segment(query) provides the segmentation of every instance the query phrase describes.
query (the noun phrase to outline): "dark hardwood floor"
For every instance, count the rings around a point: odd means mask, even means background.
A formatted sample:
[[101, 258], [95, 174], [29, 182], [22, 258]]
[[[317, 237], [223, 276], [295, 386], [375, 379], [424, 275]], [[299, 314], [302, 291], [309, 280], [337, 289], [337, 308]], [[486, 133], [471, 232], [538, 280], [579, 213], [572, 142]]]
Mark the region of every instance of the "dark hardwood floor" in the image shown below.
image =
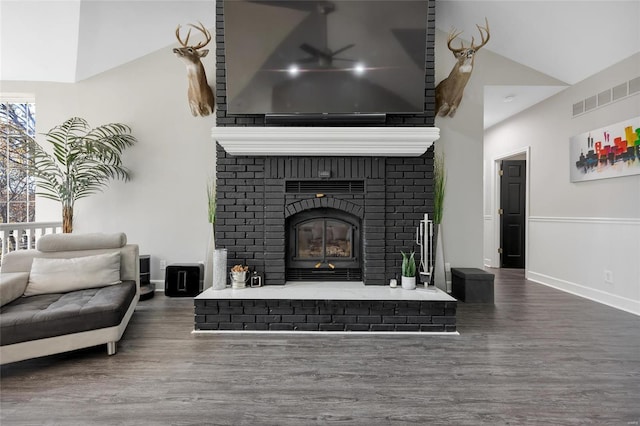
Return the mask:
[[524, 280], [521, 270], [496, 270], [495, 305], [458, 304], [458, 336], [383, 335], [193, 335], [193, 299], [165, 298], [161, 293], [139, 305], [114, 357], [108, 357], [104, 346], [2, 366], [0, 386], [1, 401], [0, 424], [5, 425], [168, 425], [295, 425], [328, 424], [360, 425], [443, 424], [639, 425], [640, 419], [640, 317]]

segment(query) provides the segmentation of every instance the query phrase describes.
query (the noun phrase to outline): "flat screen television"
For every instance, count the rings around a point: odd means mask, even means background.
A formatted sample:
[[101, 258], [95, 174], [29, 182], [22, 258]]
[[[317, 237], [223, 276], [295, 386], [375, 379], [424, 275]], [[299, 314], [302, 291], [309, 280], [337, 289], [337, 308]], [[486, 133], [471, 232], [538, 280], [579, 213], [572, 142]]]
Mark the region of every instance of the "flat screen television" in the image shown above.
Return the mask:
[[428, 0], [339, 0], [325, 1], [303, 0], [224, 0], [227, 114], [355, 114], [424, 113], [425, 89], [425, 65]]

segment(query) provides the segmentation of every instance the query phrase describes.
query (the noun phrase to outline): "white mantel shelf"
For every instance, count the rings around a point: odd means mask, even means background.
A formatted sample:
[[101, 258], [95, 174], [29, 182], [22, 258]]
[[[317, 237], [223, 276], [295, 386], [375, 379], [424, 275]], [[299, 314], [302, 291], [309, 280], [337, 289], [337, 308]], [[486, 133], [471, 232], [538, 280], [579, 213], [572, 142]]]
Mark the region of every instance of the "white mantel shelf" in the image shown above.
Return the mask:
[[440, 130], [436, 127], [213, 127], [212, 132], [213, 139], [220, 143], [227, 153], [234, 155], [278, 156], [400, 156], [404, 157], [419, 156], [426, 152], [439, 137]]

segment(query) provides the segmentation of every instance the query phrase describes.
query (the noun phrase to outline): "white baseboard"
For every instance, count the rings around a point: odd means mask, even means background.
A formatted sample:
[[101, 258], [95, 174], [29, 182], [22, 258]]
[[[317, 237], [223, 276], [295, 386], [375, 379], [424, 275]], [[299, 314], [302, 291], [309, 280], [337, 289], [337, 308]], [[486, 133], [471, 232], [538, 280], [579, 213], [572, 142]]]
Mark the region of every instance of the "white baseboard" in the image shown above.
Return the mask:
[[152, 282], [155, 286], [155, 291], [158, 292], [164, 292], [164, 280], [151, 280], [151, 284]]
[[551, 287], [572, 294], [618, 309], [640, 316], [640, 301], [630, 299], [615, 295], [599, 290], [583, 286], [579, 284], [556, 278], [540, 273], [532, 271], [527, 271], [527, 279], [531, 281]]

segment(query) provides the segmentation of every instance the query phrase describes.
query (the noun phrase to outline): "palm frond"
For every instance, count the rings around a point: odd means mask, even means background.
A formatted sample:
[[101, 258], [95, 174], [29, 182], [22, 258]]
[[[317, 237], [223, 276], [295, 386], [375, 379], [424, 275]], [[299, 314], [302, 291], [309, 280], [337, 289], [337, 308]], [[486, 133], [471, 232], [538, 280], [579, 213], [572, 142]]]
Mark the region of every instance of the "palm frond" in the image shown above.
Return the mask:
[[106, 188], [110, 180], [117, 179], [128, 181], [131, 177], [130, 171], [122, 165], [121, 155], [124, 149], [136, 143], [136, 138], [130, 134], [131, 129], [127, 125], [115, 123], [104, 125], [91, 129], [87, 121], [78, 117], [74, 117], [53, 128], [44, 135], [47, 142], [52, 145], [53, 153], [48, 153], [32, 138], [29, 144], [29, 153], [31, 160], [31, 173], [38, 181], [39, 195], [60, 201], [65, 205], [73, 206], [74, 201], [102, 191]]

